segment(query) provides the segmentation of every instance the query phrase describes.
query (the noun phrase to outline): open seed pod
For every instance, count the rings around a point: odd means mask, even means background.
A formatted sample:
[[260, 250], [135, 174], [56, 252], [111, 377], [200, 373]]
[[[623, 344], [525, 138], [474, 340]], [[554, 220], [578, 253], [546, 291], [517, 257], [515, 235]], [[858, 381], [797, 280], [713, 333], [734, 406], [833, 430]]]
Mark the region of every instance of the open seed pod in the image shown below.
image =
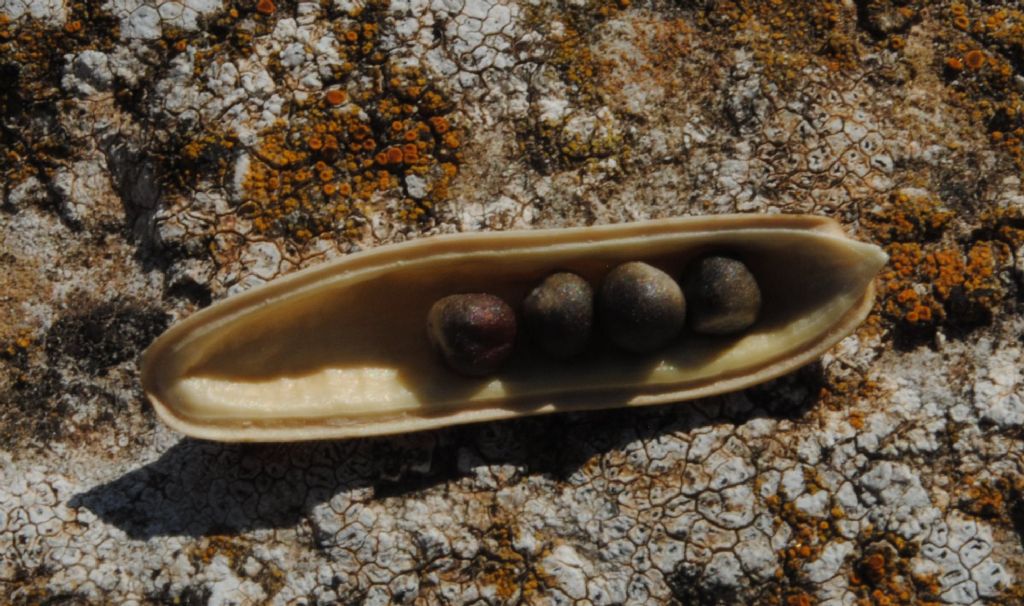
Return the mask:
[[[141, 383], [160, 417], [173, 428], [193, 436], [222, 441], [287, 441], [377, 435], [561, 411], [658, 404], [720, 394], [766, 381], [809, 363], [858, 326], [872, 306], [874, 276], [887, 260], [880, 248], [847, 238], [835, 222], [821, 217], [736, 215], [688, 218], [584, 228], [465, 234], [432, 238], [368, 250], [287, 277], [213, 305], [169, 329], [144, 354]], [[450, 294], [484, 292], [518, 303], [554, 269], [572, 271], [596, 286], [610, 269], [626, 261], [643, 261], [677, 277], [690, 261], [711, 251], [743, 259], [759, 283], [763, 300], [758, 322], [738, 335], [710, 337], [686, 332], [662, 350], [648, 355], [632, 355], [600, 341], [571, 363], [556, 365], [527, 344], [520, 344], [498, 373], [484, 377], [464, 377], [445, 367], [425, 338], [425, 322], [432, 303]]]

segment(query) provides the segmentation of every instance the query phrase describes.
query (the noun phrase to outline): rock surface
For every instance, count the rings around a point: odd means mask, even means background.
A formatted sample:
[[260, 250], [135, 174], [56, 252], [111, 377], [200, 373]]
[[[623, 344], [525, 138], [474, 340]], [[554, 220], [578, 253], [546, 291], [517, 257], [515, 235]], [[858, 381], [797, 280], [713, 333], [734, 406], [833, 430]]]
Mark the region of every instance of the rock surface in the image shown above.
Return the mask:
[[[807, 3], [575, 0], [562, 4], [508, 0], [0, 0], [0, 561], [0, 603], [371, 604], [1023, 604], [1024, 595], [1024, 396], [1021, 300], [1024, 286], [1024, 15], [1009, 2], [892, 0]], [[329, 258], [384, 244], [446, 232], [583, 225], [724, 212], [818, 213], [837, 218], [854, 236], [883, 245], [893, 259], [879, 279], [879, 302], [867, 323], [817, 363], [767, 385], [706, 401], [635, 410], [560, 415], [375, 439], [296, 445], [221, 445], [181, 438], [158, 422], [139, 391], [137, 356], [165, 327], [216, 300]]]

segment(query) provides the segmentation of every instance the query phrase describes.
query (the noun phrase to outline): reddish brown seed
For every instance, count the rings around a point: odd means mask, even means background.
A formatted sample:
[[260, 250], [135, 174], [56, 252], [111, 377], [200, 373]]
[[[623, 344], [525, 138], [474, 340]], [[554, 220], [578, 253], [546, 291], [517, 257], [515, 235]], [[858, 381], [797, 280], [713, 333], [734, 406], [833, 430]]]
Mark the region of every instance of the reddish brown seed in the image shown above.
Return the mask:
[[517, 330], [515, 315], [511, 307], [498, 297], [483, 293], [472, 293], [447, 296], [435, 302], [428, 313], [427, 330], [429, 340], [451, 369], [468, 376], [481, 376], [494, 373], [512, 353]]

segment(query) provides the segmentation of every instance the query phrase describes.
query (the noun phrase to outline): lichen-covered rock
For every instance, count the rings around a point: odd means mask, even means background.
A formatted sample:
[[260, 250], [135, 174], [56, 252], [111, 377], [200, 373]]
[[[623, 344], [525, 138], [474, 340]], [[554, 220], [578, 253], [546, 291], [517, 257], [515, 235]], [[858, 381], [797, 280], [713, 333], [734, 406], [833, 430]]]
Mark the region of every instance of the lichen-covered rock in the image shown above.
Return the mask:
[[[0, 0], [0, 551], [0, 603], [411, 604], [1023, 604], [1024, 400], [1021, 294], [1024, 283], [1024, 92], [1024, 14], [1010, 2], [897, 0], [784, 4], [751, 1], [648, 3], [608, 0], [551, 3], [514, 0]], [[294, 445], [220, 445], [184, 439], [157, 422], [138, 389], [137, 355], [168, 324], [224, 297], [329, 258], [384, 244], [446, 232], [581, 225], [722, 212], [815, 212], [838, 218], [852, 234], [885, 247], [892, 260], [878, 280], [879, 304], [865, 325], [812, 366], [757, 388], [709, 400], [649, 409], [555, 415], [386, 438]]]

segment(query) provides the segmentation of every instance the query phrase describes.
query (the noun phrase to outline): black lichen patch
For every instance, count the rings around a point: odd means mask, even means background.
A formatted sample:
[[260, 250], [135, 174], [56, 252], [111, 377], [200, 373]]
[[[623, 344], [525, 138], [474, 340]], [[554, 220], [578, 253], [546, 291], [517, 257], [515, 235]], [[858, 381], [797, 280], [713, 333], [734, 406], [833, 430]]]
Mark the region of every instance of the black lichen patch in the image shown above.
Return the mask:
[[92, 429], [122, 424], [141, 395], [133, 373], [129, 378], [109, 373], [114, 367], [136, 360], [146, 346], [167, 326], [169, 319], [165, 313], [130, 302], [115, 300], [60, 318], [40, 340], [39, 348], [32, 344], [0, 359], [0, 371], [9, 377], [0, 393], [0, 441], [6, 444], [32, 445], [38, 448], [74, 436], [84, 440]]
[[680, 606], [722, 606], [738, 603], [738, 596], [734, 588], [724, 586], [712, 579], [707, 578], [701, 569], [689, 563], [684, 563], [676, 567], [672, 574], [667, 577], [667, 583], [672, 593], [673, 604]]
[[883, 38], [892, 34], [905, 32], [914, 24], [920, 21], [920, 11], [924, 3], [919, 0], [857, 0], [857, 6], [858, 26], [864, 29], [877, 38]]
[[147, 345], [167, 327], [170, 318], [164, 312], [114, 300], [84, 313], [61, 317], [49, 330], [45, 340], [46, 353], [52, 363], [66, 363], [82, 372], [92, 375], [105, 375], [111, 368], [129, 360], [135, 359]]
[[961, 479], [954, 493], [958, 496], [954, 506], [965, 514], [985, 520], [994, 527], [1003, 529], [1017, 538], [1024, 548], [1024, 475], [1017, 473], [1011, 473], [1000, 477], [979, 479], [972, 475], [967, 475]]
[[59, 373], [54, 369], [45, 367], [36, 369], [28, 373], [21, 373], [11, 387], [0, 394], [3, 406], [0, 410], [0, 438], [7, 444], [13, 444], [20, 437], [30, 435], [38, 444], [44, 444], [61, 434], [62, 420], [66, 418], [68, 413], [67, 405], [58, 399], [63, 387], [63, 382]]
[[93, 429], [115, 425], [130, 411], [134, 399], [126, 399], [119, 395], [120, 386], [102, 386], [65, 377], [58, 369], [50, 366], [44, 361], [21, 373], [7, 388], [0, 391], [0, 441], [6, 445], [42, 449], [57, 441], [87, 440]]
[[1009, 517], [1013, 527], [1020, 541], [1022, 547], [1024, 547], [1024, 488], [1016, 488], [1012, 491], [1008, 509]]
[[814, 362], [782, 377], [750, 388], [745, 393], [753, 404], [770, 416], [782, 419], [798, 420], [806, 417], [807, 413], [822, 401], [825, 389], [829, 386], [828, 378], [820, 362]]
[[154, 604], [170, 606], [203, 606], [209, 603], [212, 597], [212, 590], [208, 587], [197, 585], [191, 585], [183, 589], [180, 594], [174, 595], [170, 590], [170, 586], [166, 587], [164, 591], [153, 595], [147, 596]]

